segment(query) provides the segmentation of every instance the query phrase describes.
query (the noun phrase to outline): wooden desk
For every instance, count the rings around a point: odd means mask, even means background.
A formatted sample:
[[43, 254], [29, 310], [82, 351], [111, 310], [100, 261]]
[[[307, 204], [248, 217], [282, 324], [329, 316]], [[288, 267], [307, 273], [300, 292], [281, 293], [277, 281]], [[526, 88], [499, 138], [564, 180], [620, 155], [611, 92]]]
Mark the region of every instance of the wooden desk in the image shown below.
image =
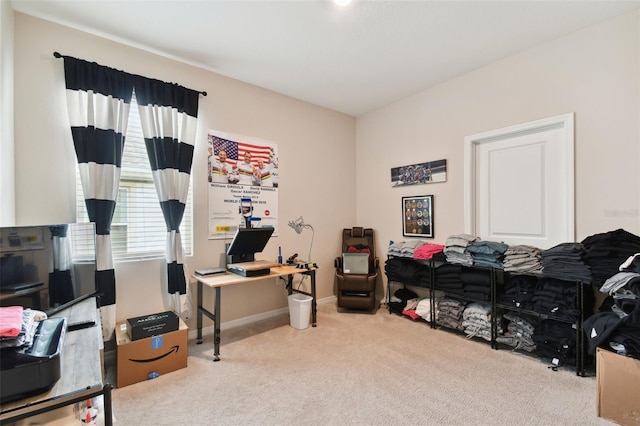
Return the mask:
[[[311, 323], [312, 327], [316, 327], [317, 304], [316, 303], [316, 279], [315, 268], [307, 269], [300, 269], [293, 266], [285, 265], [276, 267], [272, 267], [269, 274], [265, 275], [250, 277], [246, 277], [229, 272], [207, 276], [193, 276], [197, 281], [197, 344], [202, 344], [202, 330], [203, 314], [214, 321], [214, 350], [213, 361], [220, 361], [220, 332], [221, 288], [225, 286], [240, 284], [256, 281], [281, 277], [287, 277], [287, 286], [288, 294], [299, 293], [307, 295], [312, 297], [312, 318]], [[293, 288], [293, 278], [294, 274], [303, 274], [311, 277], [311, 293]], [[203, 307], [203, 286], [207, 286], [215, 289], [215, 293], [214, 312], [212, 313]]]
[[11, 422], [46, 412], [101, 395], [104, 397], [105, 423], [108, 426], [112, 424], [111, 388], [110, 384], [103, 384], [103, 363], [102, 358], [103, 344], [101, 321], [94, 297], [90, 297], [57, 313], [52, 317], [67, 317], [67, 324], [87, 320], [95, 321], [95, 326], [84, 329], [66, 332], [61, 353], [61, 376], [50, 391], [0, 406], [0, 424]]

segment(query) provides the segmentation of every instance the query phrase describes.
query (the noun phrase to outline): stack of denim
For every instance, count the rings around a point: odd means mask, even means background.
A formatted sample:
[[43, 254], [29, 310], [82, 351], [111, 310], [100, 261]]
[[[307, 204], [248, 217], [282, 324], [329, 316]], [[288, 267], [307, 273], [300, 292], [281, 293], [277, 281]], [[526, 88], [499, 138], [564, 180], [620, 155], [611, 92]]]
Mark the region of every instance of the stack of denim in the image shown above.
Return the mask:
[[506, 244], [497, 242], [476, 240], [471, 243], [465, 250], [471, 255], [473, 261], [473, 265], [479, 267], [502, 269], [503, 267], [502, 261], [503, 261], [504, 254], [508, 247]]

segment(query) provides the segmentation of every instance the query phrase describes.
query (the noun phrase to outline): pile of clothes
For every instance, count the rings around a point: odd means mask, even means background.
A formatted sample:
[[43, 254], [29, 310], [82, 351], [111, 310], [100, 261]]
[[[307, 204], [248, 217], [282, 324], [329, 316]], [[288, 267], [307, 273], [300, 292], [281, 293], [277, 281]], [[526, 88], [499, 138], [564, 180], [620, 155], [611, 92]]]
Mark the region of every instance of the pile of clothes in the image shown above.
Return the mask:
[[578, 288], [575, 283], [549, 278], [541, 278], [531, 300], [532, 304], [532, 308], [535, 312], [548, 315], [570, 321], [576, 321], [581, 311], [577, 304], [578, 300], [577, 294]]
[[[492, 341], [491, 322], [491, 304], [485, 303], [474, 302], [467, 305], [464, 310], [462, 315], [463, 319], [462, 324], [464, 331], [468, 338], [475, 337], [480, 337], [488, 341]], [[498, 333], [502, 333], [501, 329]]]
[[508, 245], [499, 242], [487, 241], [483, 241], [478, 239], [470, 243], [466, 249], [466, 250], [471, 256], [473, 262], [473, 266], [490, 268], [503, 269], [503, 259], [505, 251], [508, 249]]
[[439, 266], [436, 270], [435, 288], [450, 294], [461, 296], [464, 294], [464, 284], [461, 277], [463, 268], [461, 265], [453, 264], [446, 264]]
[[26, 309], [21, 306], [9, 306], [5, 307], [0, 307], [0, 348], [14, 348], [27, 347], [31, 346], [38, 326], [39, 321], [46, 319], [47, 315], [44, 312], [28, 308]]
[[461, 301], [445, 297], [438, 302], [436, 312], [438, 324], [454, 330], [463, 331], [464, 329], [462, 325], [463, 317], [463, 313], [465, 309], [465, 304]]
[[557, 366], [566, 365], [576, 365], [576, 331], [574, 328], [574, 324], [550, 320], [543, 320], [538, 324], [533, 333], [532, 338], [536, 346], [536, 352], [539, 356], [553, 360], [553, 364]]
[[467, 251], [467, 247], [473, 242], [478, 240], [478, 238], [468, 234], [456, 234], [448, 237], [445, 243], [445, 247], [443, 251], [447, 262], [454, 264], [469, 266], [473, 266], [473, 260], [471, 254]]
[[589, 352], [593, 354], [597, 346], [602, 346], [629, 357], [640, 359], [640, 253], [635, 253], [619, 266], [619, 272], [615, 274], [605, 281], [599, 291], [610, 295], [601, 308], [601, 312], [595, 314], [585, 320], [583, 324], [583, 330], [586, 334], [589, 345]]
[[562, 243], [543, 251], [541, 257], [543, 272], [545, 276], [567, 281], [579, 281], [583, 283], [591, 283], [591, 268], [582, 260], [586, 252], [584, 246], [580, 243]]
[[385, 272], [389, 281], [401, 282], [409, 285], [430, 288], [430, 270], [427, 266], [417, 263], [410, 259], [399, 257], [390, 257], [385, 262]]
[[480, 270], [471, 268], [463, 267], [460, 276], [460, 278], [463, 284], [463, 296], [466, 298], [481, 301], [490, 301], [491, 297], [491, 284], [490, 271], [486, 270]]
[[523, 309], [533, 310], [533, 298], [538, 281], [537, 276], [523, 275], [509, 275], [504, 285], [504, 292], [499, 295], [498, 298], [499, 303], [512, 307]]
[[504, 254], [503, 265], [503, 270], [506, 271], [516, 273], [525, 273], [538, 274], [542, 272], [542, 260], [541, 262], [542, 249], [528, 245], [513, 245], [508, 247]]
[[640, 237], [619, 228], [618, 230], [595, 234], [585, 238], [582, 242], [586, 252], [583, 258], [584, 262], [591, 267], [592, 280], [592, 284], [599, 287], [610, 277], [618, 272], [619, 267], [630, 255], [640, 252]]
[[496, 336], [496, 342], [510, 346], [517, 350], [521, 349], [530, 352], [535, 351], [536, 347], [535, 343], [532, 337], [535, 329], [533, 322], [526, 319], [513, 312], [508, 312], [503, 315], [504, 320], [508, 321], [504, 334]]

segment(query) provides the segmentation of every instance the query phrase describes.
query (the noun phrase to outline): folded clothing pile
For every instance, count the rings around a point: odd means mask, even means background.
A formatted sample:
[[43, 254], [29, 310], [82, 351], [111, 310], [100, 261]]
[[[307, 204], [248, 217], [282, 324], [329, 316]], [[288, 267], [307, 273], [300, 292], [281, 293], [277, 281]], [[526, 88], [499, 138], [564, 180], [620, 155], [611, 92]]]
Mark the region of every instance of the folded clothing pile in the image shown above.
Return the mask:
[[550, 277], [568, 281], [577, 281], [588, 284], [592, 279], [590, 267], [582, 260], [586, 252], [582, 243], [562, 243], [542, 252], [541, 257], [544, 275]]
[[501, 269], [503, 268], [503, 260], [504, 254], [508, 247], [508, 245], [499, 242], [476, 240], [471, 243], [465, 250], [471, 255], [474, 266], [481, 267]]
[[533, 309], [533, 298], [538, 280], [538, 277], [527, 275], [511, 275], [506, 281], [504, 287], [504, 292], [498, 296], [499, 303], [510, 306], [522, 309]]
[[478, 238], [468, 234], [456, 234], [448, 237], [445, 243], [445, 247], [443, 251], [445, 255], [447, 262], [454, 264], [458, 264], [468, 266], [473, 266], [473, 260], [471, 254], [467, 251], [467, 247], [473, 242], [478, 240]]
[[530, 352], [535, 351], [536, 346], [532, 336], [535, 330], [534, 324], [526, 319], [512, 312], [508, 312], [503, 315], [503, 319], [508, 321], [504, 334], [496, 336], [496, 341], [503, 344], [513, 347], [515, 349], [521, 349]]
[[480, 270], [462, 267], [460, 278], [463, 284], [463, 296], [466, 298], [481, 301], [489, 301], [491, 296], [491, 285], [490, 270]]
[[442, 298], [437, 304], [436, 316], [437, 320], [437, 324], [456, 330], [461, 331], [463, 330], [462, 322], [462, 318], [465, 307], [464, 302], [449, 298]]
[[436, 278], [435, 285], [436, 289], [444, 291], [451, 294], [462, 296], [464, 293], [464, 284], [461, 277], [463, 269], [461, 265], [449, 264], [440, 265], [436, 270]]
[[555, 361], [555, 366], [568, 365], [575, 365], [576, 361], [576, 331], [573, 324], [551, 320], [543, 320], [538, 325], [534, 331], [532, 338], [536, 346], [536, 353], [542, 357], [548, 358]]
[[15, 348], [31, 346], [39, 321], [46, 319], [47, 315], [41, 311], [29, 309], [25, 309], [21, 306], [10, 306], [6, 307], [0, 307], [0, 348]]
[[[463, 319], [462, 324], [464, 331], [468, 338], [475, 337], [480, 337], [490, 342], [492, 338], [491, 327], [491, 304], [487, 303], [474, 302], [467, 305], [463, 312]], [[499, 329], [498, 333], [502, 333], [502, 329]]]
[[527, 273], [538, 274], [542, 272], [542, 260], [541, 262], [542, 249], [528, 245], [513, 245], [508, 247], [504, 254], [503, 265], [503, 270], [510, 272], [521, 273]]

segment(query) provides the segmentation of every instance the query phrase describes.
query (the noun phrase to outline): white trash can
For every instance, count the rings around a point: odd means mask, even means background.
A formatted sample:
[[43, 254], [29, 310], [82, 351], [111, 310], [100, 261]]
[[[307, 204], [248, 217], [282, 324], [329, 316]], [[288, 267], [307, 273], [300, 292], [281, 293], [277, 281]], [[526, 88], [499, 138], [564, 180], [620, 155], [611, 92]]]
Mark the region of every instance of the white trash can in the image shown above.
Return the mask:
[[303, 294], [295, 293], [288, 296], [288, 303], [290, 319], [290, 324], [293, 328], [300, 329], [305, 329], [309, 327], [311, 310], [311, 304], [314, 298]]

